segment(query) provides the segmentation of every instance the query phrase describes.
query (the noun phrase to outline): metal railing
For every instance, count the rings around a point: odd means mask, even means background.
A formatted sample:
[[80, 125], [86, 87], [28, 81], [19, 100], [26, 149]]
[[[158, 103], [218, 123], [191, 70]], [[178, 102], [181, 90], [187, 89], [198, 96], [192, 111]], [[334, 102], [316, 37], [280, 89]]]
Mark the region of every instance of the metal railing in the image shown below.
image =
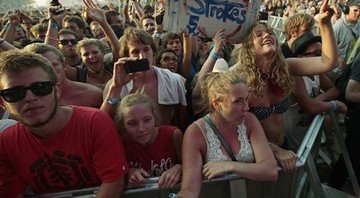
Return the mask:
[[[320, 137], [325, 114], [318, 114], [313, 120], [297, 152], [297, 171], [294, 173], [284, 173], [279, 166], [279, 177], [277, 182], [258, 182], [243, 178], [235, 174], [231, 174], [208, 181], [204, 179], [200, 197], [219, 197], [220, 193], [224, 197], [299, 197], [303, 197], [307, 194], [309, 182], [316, 197], [322, 198], [326, 197], [317, 172], [312, 154], [313, 149], [320, 144]], [[176, 192], [180, 189], [180, 184], [170, 189], [159, 189], [156, 182], [158, 178], [151, 178], [149, 182], [138, 188], [126, 189], [121, 197], [166, 197], [171, 192]], [[55, 197], [61, 198], [70, 197], [75, 197], [82, 198], [95, 197], [99, 187], [90, 188], [43, 195], [28, 194], [28, 197], [44, 197], [42, 198]], [[335, 132], [339, 141], [349, 173], [354, 190], [357, 194], [359, 187], [348, 156], [339, 125], [332, 111], [331, 114], [335, 128]]]

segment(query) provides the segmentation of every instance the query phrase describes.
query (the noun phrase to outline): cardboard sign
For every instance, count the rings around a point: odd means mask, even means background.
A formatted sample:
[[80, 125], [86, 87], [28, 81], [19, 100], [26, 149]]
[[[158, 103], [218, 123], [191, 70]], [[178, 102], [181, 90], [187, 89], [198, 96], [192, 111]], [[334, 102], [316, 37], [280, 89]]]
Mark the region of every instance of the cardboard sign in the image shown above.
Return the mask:
[[164, 30], [172, 32], [179, 33], [185, 30], [186, 31], [191, 34], [209, 37], [213, 37], [216, 32], [221, 28], [225, 28], [225, 33], [230, 40], [241, 42], [248, 32], [250, 28], [256, 21], [258, 17], [258, 12], [261, 2], [260, 0], [252, 0], [250, 3], [249, 0], [168, 0], [164, 17]]

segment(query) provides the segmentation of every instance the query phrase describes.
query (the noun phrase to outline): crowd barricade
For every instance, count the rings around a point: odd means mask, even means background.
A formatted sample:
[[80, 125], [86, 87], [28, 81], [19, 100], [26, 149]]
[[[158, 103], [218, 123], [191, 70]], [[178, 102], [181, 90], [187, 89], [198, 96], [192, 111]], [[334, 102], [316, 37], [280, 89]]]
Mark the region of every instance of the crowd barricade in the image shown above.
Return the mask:
[[[277, 182], [259, 182], [246, 179], [234, 174], [231, 174], [208, 181], [204, 179], [201, 191], [200, 196], [208, 198], [229, 197], [233, 198], [238, 197], [247, 197], [252, 198], [261, 197], [266, 198], [281, 197], [291, 197], [298, 198], [307, 196], [310, 188], [316, 198], [323, 198], [327, 197], [324, 192], [324, 187], [321, 183], [315, 165], [313, 156], [317, 155], [317, 149], [320, 143], [323, 121], [326, 114], [320, 114], [315, 117], [308, 130], [297, 152], [298, 159], [297, 162], [297, 170], [292, 173], [286, 173], [278, 166], [279, 174]], [[121, 197], [128, 198], [151, 198], [156, 197], [167, 198], [169, 193], [179, 191], [180, 185], [170, 189], [158, 189], [156, 182], [157, 178], [152, 178], [145, 184], [138, 188], [126, 189]], [[43, 195], [26, 194], [26, 197], [39, 197], [46, 198], [53, 197], [62, 198], [71, 197], [84, 198], [95, 197], [99, 187], [90, 188]], [[354, 174], [346, 149], [336, 117], [331, 113], [332, 118], [335, 126], [336, 135], [341, 145], [342, 153], [344, 156], [348, 170], [350, 170], [350, 177], [353, 184], [354, 191], [358, 192], [359, 187]]]

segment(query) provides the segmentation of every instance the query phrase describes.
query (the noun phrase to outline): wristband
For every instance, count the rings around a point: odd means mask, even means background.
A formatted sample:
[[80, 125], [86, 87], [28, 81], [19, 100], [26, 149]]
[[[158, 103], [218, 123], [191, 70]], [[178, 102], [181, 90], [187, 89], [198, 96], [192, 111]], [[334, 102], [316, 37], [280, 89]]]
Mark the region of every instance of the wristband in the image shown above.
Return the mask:
[[333, 100], [329, 102], [331, 103], [333, 108], [332, 107], [332, 111], [333, 111], [337, 110], [337, 106], [335, 101]]
[[51, 28], [56, 29], [54, 30], [59, 30], [59, 26], [57, 22], [55, 21], [53, 22], [51, 22]]
[[219, 59], [219, 54], [218, 54], [215, 52], [211, 52], [210, 57], [215, 60]]
[[168, 196], [168, 198], [180, 198], [182, 197], [178, 197], [175, 193], [170, 193]]
[[111, 106], [115, 106], [119, 104], [121, 100], [122, 99], [115, 98], [107, 97], [107, 101]]
[[5, 30], [7, 30], [11, 28], [12, 27], [16, 28], [15, 27], [18, 25], [12, 25], [14, 24], [7, 23], [4, 27]]

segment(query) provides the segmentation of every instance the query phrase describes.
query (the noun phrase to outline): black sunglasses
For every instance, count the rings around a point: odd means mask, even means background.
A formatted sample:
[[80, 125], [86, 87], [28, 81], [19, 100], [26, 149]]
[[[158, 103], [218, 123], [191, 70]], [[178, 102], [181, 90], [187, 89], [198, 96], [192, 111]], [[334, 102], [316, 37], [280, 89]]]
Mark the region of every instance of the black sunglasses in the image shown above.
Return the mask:
[[46, 81], [42, 82], [35, 82], [31, 84], [31, 85], [27, 87], [21, 86], [17, 86], [3, 90], [0, 91], [0, 96], [6, 101], [10, 103], [13, 103], [21, 101], [26, 96], [26, 92], [27, 90], [31, 90], [31, 92], [37, 96], [44, 96], [49, 95], [53, 90], [53, 86], [56, 84], [52, 81]]
[[314, 50], [316, 51], [305, 53], [304, 52], [303, 56], [309, 56], [314, 57], [323, 55], [322, 54], [322, 50]]
[[62, 39], [64, 40], [59, 40], [59, 43], [62, 45], [68, 45], [69, 43], [69, 42], [73, 45], [75, 45], [79, 42], [75, 39]]
[[167, 56], [163, 57], [162, 57], [161, 61], [168, 62], [171, 60], [175, 62], [179, 61], [177, 60], [179, 59], [175, 56], [171, 57]]

